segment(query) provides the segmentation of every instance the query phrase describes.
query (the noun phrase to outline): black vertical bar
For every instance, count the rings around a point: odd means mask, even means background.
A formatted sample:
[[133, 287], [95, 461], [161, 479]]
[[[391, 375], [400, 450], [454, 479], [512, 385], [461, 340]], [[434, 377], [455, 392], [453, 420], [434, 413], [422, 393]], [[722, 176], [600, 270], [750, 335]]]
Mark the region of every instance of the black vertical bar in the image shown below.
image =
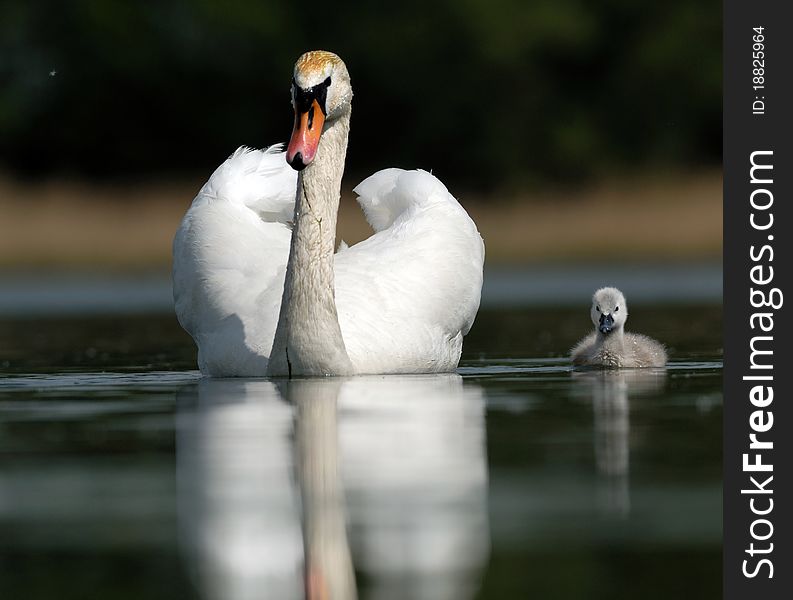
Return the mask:
[[[793, 332], [790, 315], [793, 310], [792, 266], [793, 234], [789, 204], [793, 203], [793, 131], [790, 114], [793, 109], [793, 10], [785, 0], [724, 0], [724, 284], [725, 336], [724, 369], [724, 513], [723, 596], [729, 600], [793, 598], [793, 534], [791, 530], [793, 463], [793, 396], [791, 392]], [[773, 365], [768, 369], [752, 368], [751, 340], [755, 337], [755, 349], [773, 350], [773, 354], [754, 354], [755, 365]], [[758, 441], [773, 442], [773, 449], [750, 448], [752, 433]], [[752, 153], [756, 164], [773, 165], [772, 169], [757, 168], [752, 182]], [[770, 300], [772, 305], [789, 293], [782, 306], [752, 306]], [[768, 389], [773, 388], [773, 401], [767, 404]], [[749, 379], [745, 377], [772, 376], [772, 380]], [[761, 406], [752, 403], [752, 389], [759, 394], [754, 397]], [[767, 465], [773, 465], [773, 471], [761, 471]], [[764, 229], [772, 216], [774, 221], [768, 229]], [[768, 317], [751, 317], [764, 312]], [[773, 279], [763, 284], [772, 272]], [[769, 431], [757, 432], [754, 426]]]

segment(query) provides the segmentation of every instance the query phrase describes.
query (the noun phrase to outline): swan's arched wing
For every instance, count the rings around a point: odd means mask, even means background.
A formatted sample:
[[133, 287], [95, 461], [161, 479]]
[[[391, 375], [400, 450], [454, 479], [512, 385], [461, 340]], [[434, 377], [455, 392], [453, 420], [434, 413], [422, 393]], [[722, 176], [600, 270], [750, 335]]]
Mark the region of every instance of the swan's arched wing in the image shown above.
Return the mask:
[[484, 255], [483, 242], [472, 220], [439, 180], [427, 172], [389, 169], [374, 174], [355, 188], [367, 219], [376, 232], [369, 238], [336, 254], [336, 297], [340, 323], [348, 353], [358, 372], [408, 372], [447, 371], [457, 366], [463, 337], [470, 329], [479, 306]]
[[236, 205], [246, 206], [257, 214], [263, 221], [285, 223], [292, 219], [294, 210], [297, 173], [286, 164], [282, 144], [276, 144], [264, 150], [256, 150], [241, 146], [223, 163], [218, 167], [200, 191], [191, 207], [218, 199]]
[[173, 287], [176, 313], [181, 324], [195, 339], [200, 349], [199, 364], [206, 374], [248, 375], [263, 374], [278, 317], [291, 235], [289, 220], [293, 215], [297, 173], [286, 164], [279, 146], [262, 151], [240, 148], [216, 170], [193, 201], [176, 234], [173, 250]]

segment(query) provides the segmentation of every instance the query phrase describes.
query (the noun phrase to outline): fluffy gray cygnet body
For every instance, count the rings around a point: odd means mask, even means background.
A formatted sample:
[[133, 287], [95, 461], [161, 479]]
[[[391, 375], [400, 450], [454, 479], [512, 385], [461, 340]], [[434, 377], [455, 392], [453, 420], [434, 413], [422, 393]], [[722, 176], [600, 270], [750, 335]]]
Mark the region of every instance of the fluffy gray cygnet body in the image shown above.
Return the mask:
[[618, 289], [611, 287], [604, 287], [595, 292], [590, 313], [596, 330], [580, 341], [571, 351], [571, 359], [575, 366], [595, 366], [616, 368], [623, 367], [664, 367], [667, 361], [667, 354], [663, 345], [652, 338], [639, 334], [623, 331], [628, 314], [625, 298]]

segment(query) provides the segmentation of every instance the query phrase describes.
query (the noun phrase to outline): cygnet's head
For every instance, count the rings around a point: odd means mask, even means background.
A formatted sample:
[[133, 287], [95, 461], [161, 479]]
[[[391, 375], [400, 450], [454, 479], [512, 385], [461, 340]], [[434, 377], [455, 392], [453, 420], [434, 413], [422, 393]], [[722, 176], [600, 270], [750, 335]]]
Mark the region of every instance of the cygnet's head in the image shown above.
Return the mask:
[[622, 293], [617, 289], [613, 287], [605, 287], [596, 291], [593, 296], [591, 310], [590, 312], [592, 321], [600, 333], [605, 335], [609, 334], [613, 331], [623, 328], [628, 316], [626, 301]]
[[302, 170], [314, 159], [325, 122], [336, 119], [350, 110], [352, 91], [349, 74], [343, 61], [335, 54], [325, 51], [311, 51], [302, 55], [295, 64], [292, 83], [292, 102], [295, 113], [294, 127], [286, 153], [286, 160], [295, 170]]

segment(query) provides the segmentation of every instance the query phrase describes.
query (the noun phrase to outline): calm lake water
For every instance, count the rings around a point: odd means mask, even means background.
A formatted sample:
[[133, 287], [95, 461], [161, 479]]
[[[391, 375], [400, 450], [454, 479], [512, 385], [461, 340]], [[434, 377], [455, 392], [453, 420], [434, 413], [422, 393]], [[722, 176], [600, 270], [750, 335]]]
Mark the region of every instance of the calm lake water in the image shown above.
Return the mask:
[[194, 345], [163, 306], [161, 283], [144, 282], [138, 303], [111, 284], [103, 311], [62, 293], [68, 283], [17, 280], [0, 300], [0, 599], [284, 599], [310, 597], [393, 599], [610, 598], [716, 598], [721, 596], [721, 449], [722, 391], [720, 274], [712, 270], [615, 276], [631, 306], [629, 328], [661, 339], [670, 348], [671, 364], [664, 370], [573, 371], [564, 355], [589, 330], [588, 301], [594, 286], [583, 270], [574, 285], [556, 271], [536, 276], [536, 287], [547, 291], [558, 284], [558, 295], [548, 300], [515, 272], [495, 274], [467, 344], [458, 374], [284, 381], [201, 379], [194, 369]]

